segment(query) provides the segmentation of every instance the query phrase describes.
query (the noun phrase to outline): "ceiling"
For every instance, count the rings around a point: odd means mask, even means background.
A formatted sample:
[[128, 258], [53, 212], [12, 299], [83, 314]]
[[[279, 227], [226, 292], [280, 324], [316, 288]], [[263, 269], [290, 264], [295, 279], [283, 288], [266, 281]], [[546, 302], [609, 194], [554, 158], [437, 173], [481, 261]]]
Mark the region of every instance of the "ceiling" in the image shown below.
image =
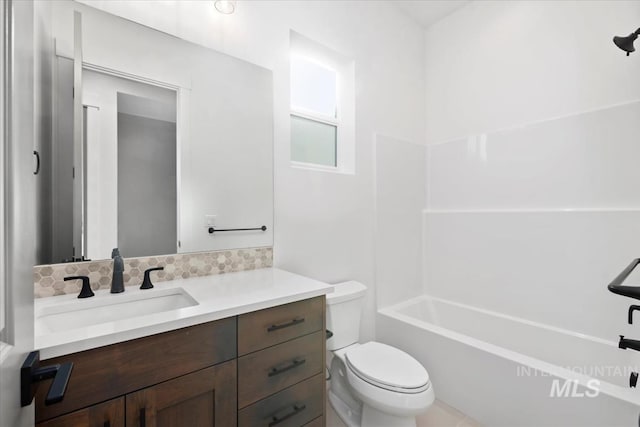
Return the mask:
[[470, 0], [397, 0], [390, 2], [396, 6], [412, 19], [425, 28], [429, 26], [470, 2]]

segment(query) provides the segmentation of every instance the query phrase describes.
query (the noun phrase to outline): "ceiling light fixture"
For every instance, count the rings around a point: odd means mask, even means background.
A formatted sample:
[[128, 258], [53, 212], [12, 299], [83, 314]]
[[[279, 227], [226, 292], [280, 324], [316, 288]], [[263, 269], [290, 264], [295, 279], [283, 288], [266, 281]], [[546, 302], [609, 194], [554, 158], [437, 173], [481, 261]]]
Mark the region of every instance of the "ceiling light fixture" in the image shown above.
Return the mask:
[[215, 8], [221, 13], [224, 14], [230, 14], [234, 13], [236, 6], [236, 0], [216, 0], [214, 3]]

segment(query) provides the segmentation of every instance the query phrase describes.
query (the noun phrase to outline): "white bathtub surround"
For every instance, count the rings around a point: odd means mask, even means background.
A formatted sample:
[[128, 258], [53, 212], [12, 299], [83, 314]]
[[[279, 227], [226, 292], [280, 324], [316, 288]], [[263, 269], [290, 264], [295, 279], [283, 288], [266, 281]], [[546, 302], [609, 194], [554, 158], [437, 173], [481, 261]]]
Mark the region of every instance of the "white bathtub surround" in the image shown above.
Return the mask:
[[638, 138], [640, 134], [640, 91], [635, 100], [526, 124], [495, 131], [489, 131], [431, 144], [428, 149], [428, 207], [432, 210], [527, 210], [614, 209], [640, 207], [640, 197], [635, 185], [640, 176], [636, 161], [640, 153]]
[[[393, 137], [377, 134], [375, 138], [375, 206], [376, 226], [375, 267], [377, 290], [376, 294], [378, 307], [383, 307], [421, 294], [423, 277], [422, 267], [423, 251], [422, 232], [423, 226], [421, 212], [425, 206], [426, 196], [426, 146]], [[398, 282], [404, 285], [397, 286]]]
[[381, 339], [412, 354], [429, 367], [432, 380], [440, 398], [446, 402], [455, 402], [457, 409], [472, 416], [483, 424], [494, 426], [594, 426], [592, 427], [636, 425], [640, 406], [640, 396], [635, 389], [628, 389], [628, 373], [640, 369], [637, 354], [618, 351], [616, 343], [535, 322], [429, 296], [422, 296], [379, 311], [378, 326]]
[[[633, 61], [613, 45], [611, 37], [637, 29], [640, 3], [631, 1], [549, 2], [523, 1], [484, 1], [469, 3], [426, 30], [426, 85], [427, 200], [424, 207], [423, 296], [411, 301], [418, 307], [429, 302], [433, 307], [408, 314], [400, 305], [377, 316], [378, 339], [409, 352], [427, 367], [440, 399], [487, 425], [508, 426], [636, 425], [640, 408], [640, 395], [628, 387], [628, 372], [618, 371], [640, 359], [636, 352], [617, 349], [618, 334], [639, 338], [637, 327], [626, 325], [626, 310], [633, 301], [607, 292], [606, 286], [640, 251], [640, 196], [635, 187], [640, 180], [638, 169], [640, 124], [640, 60]], [[590, 380], [601, 381], [598, 397], [549, 398], [552, 385], [561, 386], [577, 379], [576, 394], [590, 392]], [[378, 295], [393, 295], [394, 288], [413, 289], [414, 283], [379, 283]], [[518, 376], [518, 369], [527, 367], [546, 375]], [[586, 374], [571, 372], [567, 367], [582, 369]]]
[[621, 333], [629, 300], [609, 293], [605, 287], [640, 251], [640, 241], [631, 237], [640, 234], [640, 197], [634, 186], [640, 179], [636, 161], [640, 156], [640, 146], [637, 142], [640, 131], [640, 102], [636, 101], [612, 107], [429, 146], [429, 207], [424, 213], [425, 229], [424, 254], [426, 290], [429, 294], [611, 340]]

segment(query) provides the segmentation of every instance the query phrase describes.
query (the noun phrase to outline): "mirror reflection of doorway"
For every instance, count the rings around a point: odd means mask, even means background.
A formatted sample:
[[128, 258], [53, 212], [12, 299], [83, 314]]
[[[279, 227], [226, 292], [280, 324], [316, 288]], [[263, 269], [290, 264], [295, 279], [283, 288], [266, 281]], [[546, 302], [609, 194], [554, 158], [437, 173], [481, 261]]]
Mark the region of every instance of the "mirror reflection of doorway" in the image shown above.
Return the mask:
[[177, 232], [176, 155], [176, 114], [175, 103], [171, 105], [151, 99], [118, 92], [118, 166], [117, 170], [118, 184], [118, 246], [122, 254], [129, 257], [145, 256], [176, 253]]
[[85, 238], [88, 258], [99, 259], [110, 258], [111, 248], [118, 247], [124, 257], [150, 256], [177, 252], [178, 206], [176, 110], [176, 91], [91, 70], [84, 70], [83, 76], [83, 101], [87, 108], [85, 117], [86, 183], [87, 192], [85, 202], [86, 215]]

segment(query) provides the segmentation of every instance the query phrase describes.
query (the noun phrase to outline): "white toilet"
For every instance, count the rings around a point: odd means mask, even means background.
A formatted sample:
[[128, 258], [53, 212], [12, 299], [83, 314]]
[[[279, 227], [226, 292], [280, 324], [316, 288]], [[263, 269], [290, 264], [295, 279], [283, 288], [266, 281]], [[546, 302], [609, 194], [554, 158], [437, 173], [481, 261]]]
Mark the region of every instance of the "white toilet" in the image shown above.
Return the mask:
[[377, 342], [358, 343], [362, 303], [366, 288], [363, 284], [351, 281], [335, 285], [333, 293], [327, 294], [327, 329], [334, 334], [327, 342], [327, 350], [331, 353], [327, 359], [331, 378], [328, 396], [331, 405], [339, 416], [350, 427], [369, 426], [394, 427], [416, 427], [415, 416], [427, 410], [436, 398], [426, 369], [415, 359], [399, 349]]

